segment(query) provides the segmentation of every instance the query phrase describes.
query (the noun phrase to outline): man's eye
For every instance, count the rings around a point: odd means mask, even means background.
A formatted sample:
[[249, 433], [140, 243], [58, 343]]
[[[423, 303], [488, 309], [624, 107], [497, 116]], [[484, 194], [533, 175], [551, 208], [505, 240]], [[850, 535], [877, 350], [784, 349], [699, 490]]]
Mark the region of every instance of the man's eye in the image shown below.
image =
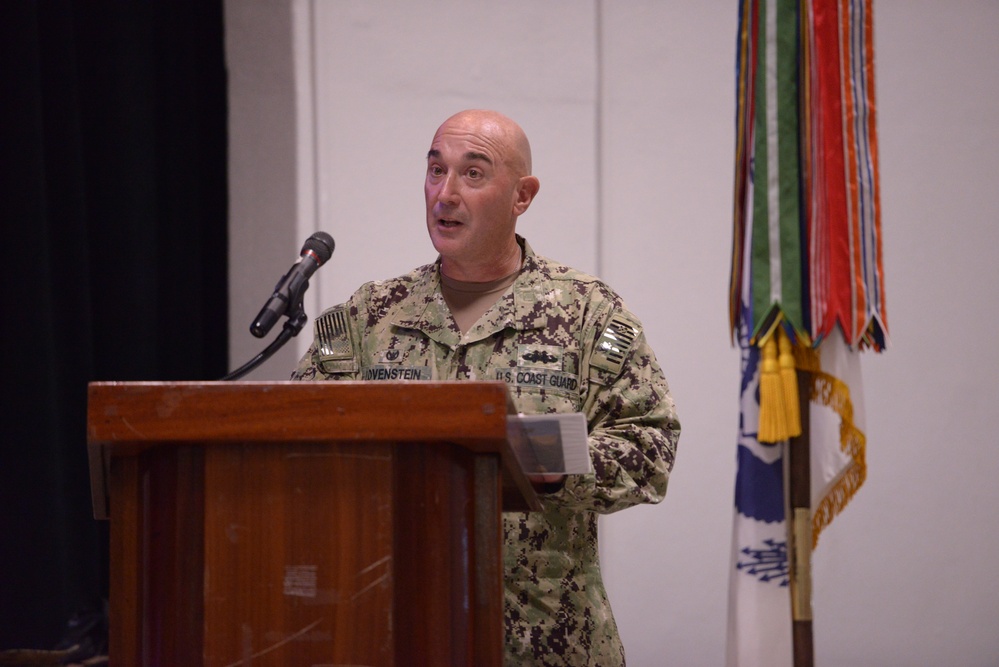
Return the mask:
[[482, 177], [482, 172], [476, 168], [472, 168], [467, 171], [469, 177], [475, 179]]
[[443, 174], [443, 169], [439, 166], [434, 165], [430, 167], [429, 171], [432, 176], [439, 176]]

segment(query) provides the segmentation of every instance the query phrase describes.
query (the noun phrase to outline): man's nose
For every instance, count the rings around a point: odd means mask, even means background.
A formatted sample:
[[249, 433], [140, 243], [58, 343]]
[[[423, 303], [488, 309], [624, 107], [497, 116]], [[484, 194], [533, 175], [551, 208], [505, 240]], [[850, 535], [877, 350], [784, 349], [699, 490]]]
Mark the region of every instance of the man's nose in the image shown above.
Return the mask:
[[458, 203], [459, 199], [457, 177], [453, 172], [449, 172], [441, 182], [437, 198], [441, 203], [451, 205]]

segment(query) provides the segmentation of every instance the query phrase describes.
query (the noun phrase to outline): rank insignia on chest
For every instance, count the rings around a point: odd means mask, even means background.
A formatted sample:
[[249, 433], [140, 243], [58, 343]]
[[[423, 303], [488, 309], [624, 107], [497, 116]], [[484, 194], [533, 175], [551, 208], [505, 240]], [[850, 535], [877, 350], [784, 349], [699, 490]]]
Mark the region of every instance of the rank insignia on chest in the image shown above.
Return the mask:
[[564, 348], [560, 346], [536, 345], [520, 345], [518, 351], [518, 367], [540, 367], [558, 370], [562, 370], [563, 366]]

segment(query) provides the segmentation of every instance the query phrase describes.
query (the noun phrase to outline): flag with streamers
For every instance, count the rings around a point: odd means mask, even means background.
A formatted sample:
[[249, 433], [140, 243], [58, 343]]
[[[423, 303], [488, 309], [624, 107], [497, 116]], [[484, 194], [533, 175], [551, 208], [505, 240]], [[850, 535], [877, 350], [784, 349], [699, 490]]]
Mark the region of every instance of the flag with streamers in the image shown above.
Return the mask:
[[[736, 161], [732, 261], [729, 297], [730, 326], [734, 340], [742, 318], [749, 324], [751, 341], [758, 344], [781, 323], [795, 344], [816, 346], [838, 329], [850, 347], [880, 351], [888, 345], [887, 314], [885, 309], [874, 84], [872, 0], [740, 0], [737, 75]], [[750, 295], [748, 311], [743, 309], [743, 290]]]
[[[802, 423], [808, 423], [812, 544], [859, 489], [866, 476], [859, 351], [881, 351], [889, 345], [884, 292], [873, 59], [873, 0], [740, 0], [736, 80], [736, 136], [732, 251], [729, 307], [732, 338], [743, 351], [727, 660], [730, 666], [792, 664], [785, 460], [789, 440], [802, 435]], [[807, 421], [799, 413], [799, 390], [809, 396]], [[808, 386], [798, 387], [798, 377], [807, 378]]]

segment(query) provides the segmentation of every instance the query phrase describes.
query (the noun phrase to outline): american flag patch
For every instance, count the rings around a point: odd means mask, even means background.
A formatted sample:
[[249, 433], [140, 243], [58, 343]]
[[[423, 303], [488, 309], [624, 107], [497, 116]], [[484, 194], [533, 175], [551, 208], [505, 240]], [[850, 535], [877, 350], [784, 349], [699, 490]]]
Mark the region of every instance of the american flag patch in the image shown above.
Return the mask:
[[631, 348], [640, 331], [637, 325], [620, 314], [615, 314], [611, 319], [599, 338], [590, 364], [616, 374], [620, 372]]
[[353, 348], [347, 313], [345, 308], [335, 308], [320, 315], [315, 324], [315, 331], [319, 355], [322, 360], [353, 359]]

